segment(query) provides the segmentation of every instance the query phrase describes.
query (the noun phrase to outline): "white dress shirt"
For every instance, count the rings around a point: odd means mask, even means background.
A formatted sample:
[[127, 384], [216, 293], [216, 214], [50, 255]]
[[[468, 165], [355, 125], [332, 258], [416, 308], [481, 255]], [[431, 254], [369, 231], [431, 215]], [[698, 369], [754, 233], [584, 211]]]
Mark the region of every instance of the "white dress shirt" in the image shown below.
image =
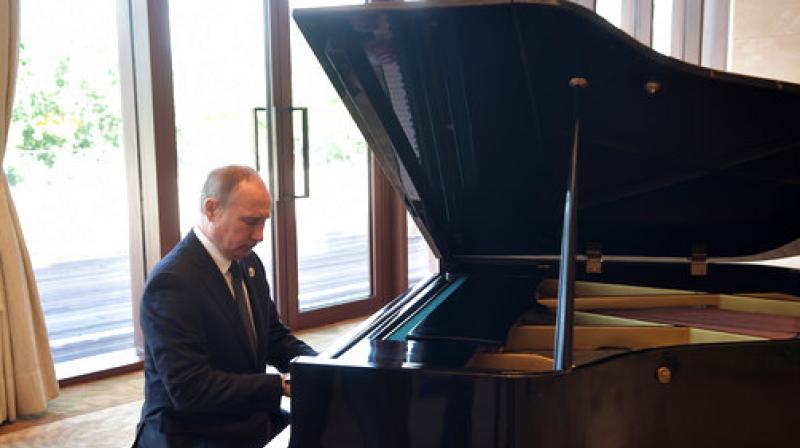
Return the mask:
[[[193, 230], [203, 246], [209, 254], [223, 276], [231, 293], [232, 300], [234, 300], [233, 279], [230, 271], [230, 267], [233, 261], [223, 255], [221, 251], [216, 246], [202, 231], [198, 225], [194, 225]], [[242, 288], [244, 292], [246, 305], [249, 316], [250, 325], [253, 330], [253, 334], [257, 336], [254, 325], [252, 310], [249, 298], [249, 294], [245, 284], [243, 284]]]

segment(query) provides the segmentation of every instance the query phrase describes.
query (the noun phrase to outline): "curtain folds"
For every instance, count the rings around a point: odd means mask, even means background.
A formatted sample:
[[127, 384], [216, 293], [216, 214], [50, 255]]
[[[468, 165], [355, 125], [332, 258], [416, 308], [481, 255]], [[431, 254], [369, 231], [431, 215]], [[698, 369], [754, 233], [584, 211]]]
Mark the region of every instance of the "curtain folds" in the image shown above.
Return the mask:
[[[47, 401], [58, 395], [58, 388], [42, 310], [30, 260], [11, 195], [4, 169], [0, 169], [0, 422], [16, 420], [17, 416], [38, 413], [46, 409]], [[0, 0], [0, 166], [5, 155], [13, 103], [18, 59], [19, 29], [19, 0]]]

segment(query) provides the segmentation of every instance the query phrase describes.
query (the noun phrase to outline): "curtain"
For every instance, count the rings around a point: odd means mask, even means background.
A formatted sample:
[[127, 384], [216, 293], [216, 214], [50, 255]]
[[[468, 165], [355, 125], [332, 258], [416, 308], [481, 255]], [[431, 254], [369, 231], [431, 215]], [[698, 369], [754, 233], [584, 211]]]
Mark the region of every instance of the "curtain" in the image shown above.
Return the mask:
[[[38, 413], [46, 409], [47, 401], [58, 395], [58, 387], [38, 293], [29, 257], [11, 195], [4, 169], [0, 169], [0, 422], [16, 420], [17, 416]], [[5, 155], [11, 116], [18, 59], [19, 23], [19, 0], [0, 0], [0, 166]]]

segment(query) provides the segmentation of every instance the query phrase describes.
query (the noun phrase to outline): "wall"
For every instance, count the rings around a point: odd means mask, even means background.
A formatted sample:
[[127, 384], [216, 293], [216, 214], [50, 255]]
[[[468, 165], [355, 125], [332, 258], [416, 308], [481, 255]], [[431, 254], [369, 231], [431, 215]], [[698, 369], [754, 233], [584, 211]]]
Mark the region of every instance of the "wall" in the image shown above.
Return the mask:
[[732, 26], [730, 46], [729, 71], [757, 76], [788, 81], [800, 84], [800, 0], [735, 0], [732, 9]]

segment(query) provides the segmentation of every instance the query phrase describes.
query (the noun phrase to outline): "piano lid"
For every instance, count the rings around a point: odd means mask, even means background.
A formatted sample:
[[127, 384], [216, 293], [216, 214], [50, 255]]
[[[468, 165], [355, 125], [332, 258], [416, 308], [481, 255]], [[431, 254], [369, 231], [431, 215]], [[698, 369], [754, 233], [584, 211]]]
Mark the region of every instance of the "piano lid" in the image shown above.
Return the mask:
[[578, 155], [578, 252], [584, 252], [589, 244], [600, 244], [604, 256], [687, 257], [697, 245], [705, 246], [708, 257], [733, 257], [760, 253], [789, 243], [800, 237], [800, 86], [719, 72], [682, 63], [646, 48], [587, 9], [567, 2], [450, 1], [430, 4], [372, 4], [367, 6], [295, 11], [295, 19], [394, 186], [401, 192], [424, 234], [445, 259], [465, 256], [558, 255], [574, 115], [574, 93], [568, 82], [575, 76], [589, 80], [583, 92]]

